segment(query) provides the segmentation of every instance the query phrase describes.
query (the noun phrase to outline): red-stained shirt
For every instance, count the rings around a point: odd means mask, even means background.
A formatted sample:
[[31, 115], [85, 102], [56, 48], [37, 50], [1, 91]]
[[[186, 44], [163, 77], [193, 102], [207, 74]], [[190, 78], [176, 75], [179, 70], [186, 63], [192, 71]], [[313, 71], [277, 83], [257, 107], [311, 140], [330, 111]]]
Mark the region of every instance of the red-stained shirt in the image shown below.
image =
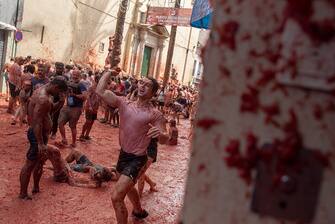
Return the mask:
[[150, 128], [149, 123], [157, 127], [160, 122], [164, 122], [164, 118], [161, 112], [155, 108], [151, 104], [144, 106], [139, 106], [136, 101], [129, 101], [124, 97], [118, 97], [117, 104], [115, 105], [119, 108], [120, 120], [120, 130], [119, 137], [120, 145], [123, 151], [134, 154], [139, 156], [146, 155], [147, 149], [149, 145], [151, 138], [147, 137], [147, 133]]
[[170, 136], [168, 142], [169, 145], [177, 145], [178, 139], [178, 129], [175, 127], [171, 127], [173, 128], [170, 128], [169, 134]]
[[10, 67], [9, 72], [9, 82], [13, 84], [14, 85], [19, 87], [21, 83], [21, 81], [22, 69], [20, 65], [16, 63], [15, 63]]

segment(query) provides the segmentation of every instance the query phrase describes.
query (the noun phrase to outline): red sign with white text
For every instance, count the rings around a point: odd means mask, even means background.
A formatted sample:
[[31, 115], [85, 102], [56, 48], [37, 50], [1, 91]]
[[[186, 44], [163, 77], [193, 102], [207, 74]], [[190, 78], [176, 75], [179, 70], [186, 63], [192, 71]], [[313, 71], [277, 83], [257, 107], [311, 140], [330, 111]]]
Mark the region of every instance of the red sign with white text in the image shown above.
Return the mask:
[[176, 8], [156, 7], [149, 7], [148, 9], [147, 22], [145, 23], [156, 25], [156, 24], [161, 25], [182, 26], [190, 26], [190, 20], [192, 12], [192, 9], [182, 8]]

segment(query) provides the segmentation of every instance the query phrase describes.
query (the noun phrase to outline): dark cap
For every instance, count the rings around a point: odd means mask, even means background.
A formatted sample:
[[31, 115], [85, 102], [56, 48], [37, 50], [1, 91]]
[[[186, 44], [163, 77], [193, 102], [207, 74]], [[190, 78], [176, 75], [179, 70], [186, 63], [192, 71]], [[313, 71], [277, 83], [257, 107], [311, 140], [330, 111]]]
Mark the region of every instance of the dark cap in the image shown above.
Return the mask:
[[55, 67], [60, 67], [64, 68], [64, 63], [60, 62], [56, 62], [55, 65]]

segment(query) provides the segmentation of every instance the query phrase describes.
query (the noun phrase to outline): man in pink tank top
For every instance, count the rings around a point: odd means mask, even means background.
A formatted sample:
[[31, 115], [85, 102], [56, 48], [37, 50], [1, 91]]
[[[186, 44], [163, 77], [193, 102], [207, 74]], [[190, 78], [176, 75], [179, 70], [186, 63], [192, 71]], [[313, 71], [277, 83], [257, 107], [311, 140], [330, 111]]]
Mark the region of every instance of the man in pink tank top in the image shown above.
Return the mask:
[[134, 187], [135, 183], [147, 161], [147, 151], [151, 138], [157, 138], [161, 144], [165, 144], [169, 137], [166, 128], [165, 120], [161, 112], [154, 108], [150, 101], [160, 87], [156, 80], [152, 78], [144, 78], [138, 82], [138, 101], [130, 101], [123, 97], [117, 96], [111, 91], [106, 89], [109, 80], [111, 76], [115, 76], [120, 72], [115, 69], [110, 72], [106, 72], [99, 81], [96, 92], [108, 105], [119, 109], [120, 119], [120, 128], [119, 139], [121, 148], [119, 158], [117, 164], [117, 171], [119, 175], [119, 179], [116, 183], [112, 193], [112, 200], [118, 224], [127, 224], [128, 212], [124, 202], [125, 195], [128, 196], [134, 208], [132, 214], [141, 220], [149, 215], [141, 206], [137, 190]]

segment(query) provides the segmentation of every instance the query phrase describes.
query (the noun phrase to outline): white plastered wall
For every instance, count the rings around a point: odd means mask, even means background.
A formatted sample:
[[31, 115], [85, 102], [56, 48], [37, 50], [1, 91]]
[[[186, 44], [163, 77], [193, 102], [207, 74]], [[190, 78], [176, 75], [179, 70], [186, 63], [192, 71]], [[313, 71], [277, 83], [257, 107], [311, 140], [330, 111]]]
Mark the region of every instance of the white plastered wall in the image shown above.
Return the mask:
[[[246, 85], [255, 83], [260, 77], [259, 64], [265, 67], [274, 68], [265, 58], [250, 57], [249, 51], [255, 49], [260, 52], [265, 49], [265, 43], [261, 35], [267, 33], [273, 33], [279, 22], [284, 19], [283, 11], [287, 1], [283, 0], [270, 1], [262, 0], [243, 1], [228, 0], [218, 1], [214, 17], [214, 23], [218, 28], [230, 21], [236, 21], [239, 25], [238, 31], [236, 35], [236, 51], [231, 50], [226, 44], [220, 44], [220, 37], [218, 29], [214, 28], [206, 50], [204, 64], [205, 62], [204, 80], [201, 91], [201, 101], [198, 113], [198, 121], [210, 120], [220, 122], [212, 125], [208, 129], [197, 127], [195, 132], [184, 206], [181, 219], [184, 224], [276, 224], [282, 222], [268, 217], [261, 217], [251, 212], [250, 207], [252, 187], [248, 187], [238, 175], [238, 171], [227, 167], [223, 158], [226, 154], [224, 150], [230, 139], [235, 138], [240, 139], [244, 146], [246, 133], [252, 130], [259, 139], [260, 144], [271, 141], [275, 138], [283, 136], [283, 132], [271, 125], [265, 124], [264, 120], [265, 114], [261, 111], [254, 113], [240, 113], [240, 96], [246, 89]], [[259, 95], [260, 101], [265, 104], [275, 101], [279, 102], [281, 112], [276, 119], [282, 124], [289, 119], [288, 111], [292, 107], [297, 115], [304, 145], [308, 148], [315, 148], [325, 153], [335, 153], [335, 116], [334, 111], [324, 111], [323, 117], [317, 121], [315, 117], [314, 106], [318, 104], [325, 108], [327, 103], [335, 101], [332, 94], [319, 91], [313, 91], [292, 87], [285, 87], [288, 93], [287, 97], [282, 91], [272, 91], [269, 86], [261, 86]], [[330, 224], [335, 223], [335, 209], [334, 205], [335, 191], [335, 174], [333, 169], [325, 169], [324, 176], [315, 218], [313, 224]], [[283, 40], [279, 32], [270, 39], [270, 46], [275, 46]], [[335, 40], [318, 46], [334, 53], [334, 46]], [[254, 75], [247, 80], [245, 73], [245, 68], [250, 66], [254, 68]], [[220, 68], [223, 64], [231, 73], [230, 78], [223, 75]], [[316, 14], [320, 15], [330, 9], [320, 6], [315, 8]], [[329, 59], [321, 62], [327, 65], [335, 63]], [[242, 41], [247, 33], [252, 34], [250, 39]], [[330, 161], [334, 166], [334, 157], [330, 157]], [[308, 40], [307, 35], [302, 35], [303, 39]], [[307, 61], [307, 63], [314, 63], [314, 61]], [[303, 58], [299, 60], [310, 60]]]

